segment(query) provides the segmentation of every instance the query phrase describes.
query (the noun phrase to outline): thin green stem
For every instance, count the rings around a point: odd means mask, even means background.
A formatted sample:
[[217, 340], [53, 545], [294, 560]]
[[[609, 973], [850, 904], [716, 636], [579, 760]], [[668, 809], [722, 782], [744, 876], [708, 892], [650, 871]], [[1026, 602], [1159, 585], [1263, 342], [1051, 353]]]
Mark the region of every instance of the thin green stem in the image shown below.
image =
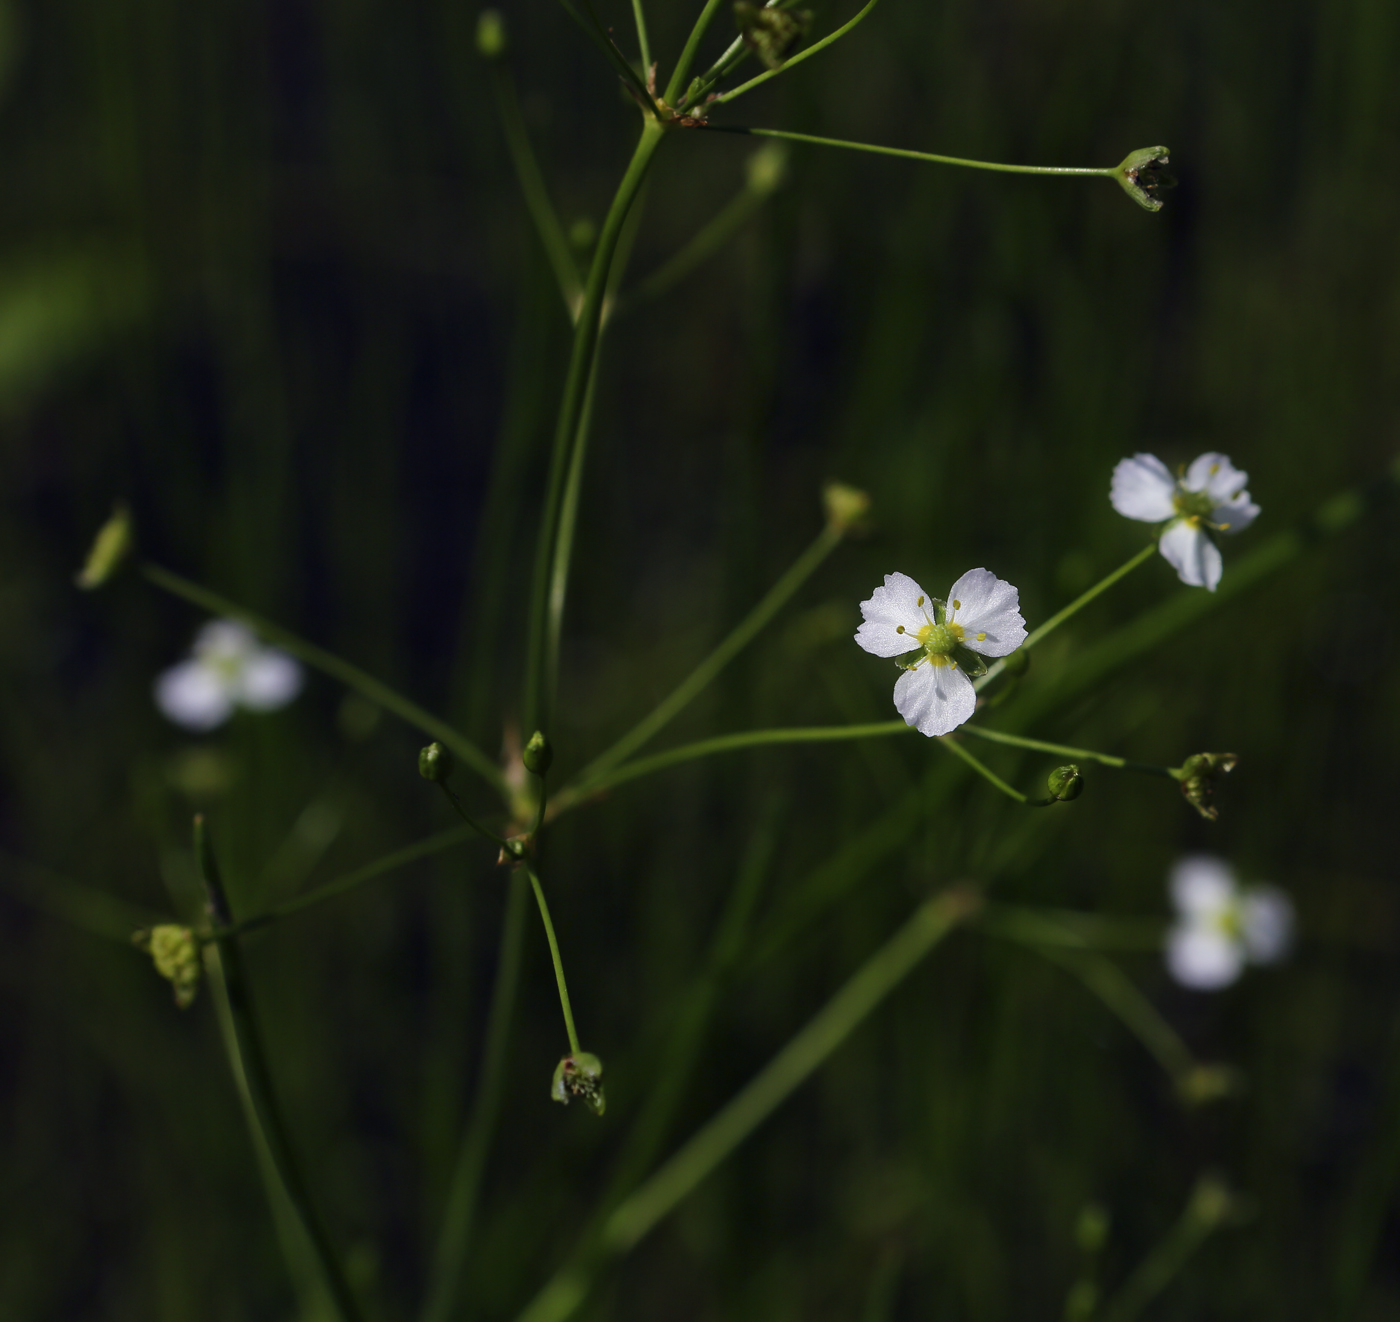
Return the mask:
[[363, 1316], [313, 1201], [290, 1138], [273, 1083], [237, 939], [229, 933], [233, 919], [215, 862], [203, 816], [195, 817], [195, 854], [218, 946], [218, 966], [232, 1029], [228, 1039], [231, 1068], [246, 1090], [249, 1122], [255, 1127], [254, 1145], [263, 1144], [285, 1195], [316, 1258], [327, 1291], [342, 1322], [360, 1322]]
[[680, 685], [646, 717], [584, 769], [577, 778], [580, 786], [596, 781], [647, 742], [688, 705], [781, 609], [841, 541], [843, 533], [835, 524], [828, 524], [814, 541], [741, 622]]
[[585, 33], [599, 48], [619, 75], [631, 88], [651, 116], [657, 115], [654, 99], [646, 85], [616, 45], [607, 29], [602, 25], [588, 0], [583, 0], [586, 14], [581, 14], [569, 0], [559, 0], [563, 7]]
[[807, 59], [812, 57], [843, 37], [863, 20], [875, 6], [878, 0], [868, 0], [863, 8], [843, 26], [784, 61], [780, 67], [766, 71], [745, 83], [715, 97], [716, 104], [729, 102], [749, 91], [786, 72]]
[[518, 1318], [518, 1322], [564, 1322], [584, 1300], [600, 1259], [625, 1254], [704, 1180], [807, 1079], [920, 963], [926, 954], [976, 908], [977, 896], [965, 890], [946, 892], [928, 901], [859, 969], [832, 998], [749, 1083], [606, 1219], [596, 1253], [559, 1271]]
[[240, 620], [269, 641], [443, 743], [504, 797], [507, 789], [502, 771], [465, 735], [388, 686], [357, 667], [225, 597], [153, 563], [145, 563], [141, 571], [146, 579], [163, 590], [212, 613]]
[[533, 870], [525, 866], [529, 878], [544, 927], [550, 950], [565, 1024], [572, 1054], [578, 1055], [581, 1049], [575, 1025], [558, 943], [549, 910], [540, 881]]
[[910, 728], [902, 719], [858, 725], [776, 728], [740, 732], [705, 739], [625, 764], [610, 771], [581, 775], [574, 784], [565, 788], [555, 797], [551, 817], [561, 814], [591, 796], [629, 781], [678, 764], [704, 757], [745, 748], [794, 743], [814, 743], [878, 737], [909, 732]]
[[700, 44], [716, 14], [726, 4], [726, 0], [706, 0], [706, 4], [692, 29], [665, 90], [664, 101], [670, 105], [675, 106], [687, 85], [687, 80]]
[[502, 61], [495, 61], [492, 70], [494, 88], [504, 136], [526, 206], [556, 278], [571, 320], [577, 318], [582, 298], [582, 284], [572, 250], [551, 200], [525, 126], [513, 80], [507, 66]]
[[598, 240], [575, 327], [574, 339], [557, 423], [545, 501], [536, 548], [530, 601], [523, 718], [524, 729], [546, 728], [554, 695], [548, 691], [548, 677], [552, 670], [547, 654], [551, 574], [579, 424], [596, 352], [609, 273], [623, 225], [665, 130], [659, 121], [648, 116], [626, 172], [611, 205]]
[[971, 736], [995, 743], [1081, 760], [1091, 760], [1109, 767], [1180, 780], [1180, 775], [1176, 769], [1134, 762], [1115, 756], [1081, 748], [1056, 744], [968, 724], [958, 728], [958, 735]]
[[477, 821], [466, 811], [459, 798], [444, 781], [437, 781], [439, 786], [459, 817], [475, 832], [504, 849], [509, 850], [514, 848], [506, 838], [492, 831]]
[[337, 897], [361, 885], [418, 860], [457, 846], [472, 837], [473, 830], [459, 827], [436, 834], [416, 843], [392, 852], [358, 869], [263, 912], [244, 919], [219, 933], [220, 939], [241, 935], [268, 925], [283, 918]]
[[957, 166], [1006, 173], [1117, 178], [1116, 168], [1027, 166], [983, 161], [835, 139], [773, 129], [733, 126], [709, 125], [711, 131], [768, 137], [852, 150], [925, 162]]
[[652, 64], [647, 27], [644, 13], [642, 0], [632, 0], [632, 6], [644, 79], [648, 79]]
[[517, 871], [512, 875], [508, 891], [480, 1075], [470, 1122], [463, 1136], [448, 1195], [443, 1224], [438, 1239], [422, 1322], [448, 1322], [455, 1314], [472, 1235], [486, 1161], [492, 1145], [504, 1095], [505, 1068], [520, 980], [528, 900], [526, 878]]
[[940, 745], [954, 754], [1001, 792], [1020, 804], [1030, 806], [1045, 806], [1040, 803], [1031, 801], [1026, 795], [1015, 789], [993, 772], [959, 743], [956, 738], [944, 736], [937, 739]]

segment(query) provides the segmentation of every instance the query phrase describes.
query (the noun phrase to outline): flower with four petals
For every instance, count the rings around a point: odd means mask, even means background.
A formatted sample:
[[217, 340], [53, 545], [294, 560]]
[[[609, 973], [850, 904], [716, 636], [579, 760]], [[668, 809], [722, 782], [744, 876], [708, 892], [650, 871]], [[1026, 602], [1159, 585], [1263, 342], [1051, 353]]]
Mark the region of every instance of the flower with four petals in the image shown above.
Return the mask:
[[1004, 657], [1019, 647], [1027, 635], [1016, 588], [982, 567], [964, 573], [953, 585], [947, 601], [929, 597], [915, 580], [901, 573], [890, 574], [861, 607], [864, 622], [854, 636], [858, 644], [873, 655], [897, 658], [904, 671], [894, 687], [894, 705], [907, 724], [929, 737], [945, 735], [971, 718], [977, 702], [972, 677], [986, 672], [983, 657]]
[[1261, 511], [1246, 491], [1247, 474], [1235, 468], [1226, 455], [1211, 451], [1198, 457], [1175, 478], [1159, 458], [1143, 452], [1119, 462], [1113, 472], [1109, 499], [1116, 511], [1128, 518], [1151, 523], [1167, 522], [1159, 541], [1160, 552], [1176, 570], [1182, 582], [1214, 591], [1222, 575], [1222, 557], [1210, 533], [1236, 533], [1248, 527]]

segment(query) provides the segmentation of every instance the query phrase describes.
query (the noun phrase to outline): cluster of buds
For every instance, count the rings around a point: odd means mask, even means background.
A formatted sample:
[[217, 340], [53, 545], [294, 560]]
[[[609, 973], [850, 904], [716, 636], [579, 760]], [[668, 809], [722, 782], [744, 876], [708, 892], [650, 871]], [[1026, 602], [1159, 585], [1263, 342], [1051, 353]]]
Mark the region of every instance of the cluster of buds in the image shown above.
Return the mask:
[[1217, 820], [1219, 812], [1212, 802], [1216, 778], [1235, 769], [1239, 759], [1234, 753], [1200, 753], [1187, 758], [1177, 773], [1183, 797], [1207, 820]]
[[158, 973], [171, 982], [177, 1007], [184, 1010], [194, 1002], [202, 976], [202, 964], [199, 944], [190, 928], [172, 923], [133, 932], [132, 942], [139, 949], [150, 955]]

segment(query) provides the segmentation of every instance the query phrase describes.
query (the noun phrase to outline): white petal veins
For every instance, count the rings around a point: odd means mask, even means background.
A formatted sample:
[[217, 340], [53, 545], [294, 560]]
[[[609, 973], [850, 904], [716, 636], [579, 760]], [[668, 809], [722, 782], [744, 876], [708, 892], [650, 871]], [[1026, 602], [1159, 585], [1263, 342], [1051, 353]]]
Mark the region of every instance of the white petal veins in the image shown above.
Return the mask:
[[1192, 586], [1202, 586], [1213, 592], [1220, 581], [1222, 570], [1221, 554], [1199, 526], [1185, 519], [1174, 522], [1162, 535], [1159, 542], [1160, 553], [1176, 570], [1181, 581]]
[[1112, 475], [1110, 499], [1115, 510], [1126, 517], [1147, 522], [1160, 522], [1171, 517], [1175, 512], [1173, 500], [1176, 490], [1176, 483], [1167, 467], [1155, 455], [1140, 453], [1130, 458], [1124, 459], [1116, 465]]
[[[965, 632], [964, 645], [980, 654], [993, 657], [1006, 656], [1022, 644], [1027, 636], [1024, 619], [1020, 613], [1018, 589], [985, 568], [977, 568], [964, 573], [952, 587], [949, 598], [949, 620], [961, 625]], [[985, 632], [986, 638], [977, 637]]]
[[[854, 637], [863, 649], [877, 656], [892, 657], [911, 650], [918, 645], [909, 634], [916, 633], [932, 617], [924, 615], [929, 600], [921, 586], [909, 576], [897, 572], [884, 576], [884, 586], [875, 588], [871, 598], [859, 604], [864, 620]], [[898, 631], [901, 625], [905, 632]]]
[[976, 706], [976, 694], [971, 682], [961, 670], [948, 665], [937, 665], [929, 661], [900, 676], [894, 688], [894, 705], [907, 724], [929, 737], [947, 734], [971, 718]]

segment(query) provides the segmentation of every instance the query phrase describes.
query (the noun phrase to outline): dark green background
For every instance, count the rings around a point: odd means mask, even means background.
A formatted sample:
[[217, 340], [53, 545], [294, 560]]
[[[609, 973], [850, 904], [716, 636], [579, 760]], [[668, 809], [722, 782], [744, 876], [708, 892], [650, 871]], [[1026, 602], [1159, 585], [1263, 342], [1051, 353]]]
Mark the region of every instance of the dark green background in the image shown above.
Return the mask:
[[[189, 892], [188, 817], [206, 809], [242, 912], [451, 824], [445, 805], [413, 772], [419, 736], [314, 676], [296, 707], [192, 741], [154, 711], [150, 681], [185, 649], [201, 617], [131, 577], [87, 597], [70, 580], [115, 495], [133, 502], [144, 552], [337, 650], [498, 747], [518, 698], [530, 549], [569, 331], [506, 158], [468, 5], [47, 0], [5, 7], [0, 145], [0, 738], [3, 742], [0, 879], [0, 1313], [11, 1318], [265, 1319], [295, 1306], [206, 996], [182, 1015], [142, 957], [71, 922], [121, 933], [125, 921], [61, 879], [160, 915]], [[1142, 448], [1175, 463], [1217, 448], [1248, 470], [1262, 519], [1225, 549], [1226, 570], [1337, 491], [1380, 475], [1396, 448], [1398, 8], [1387, 0], [1205, 4], [886, 0], [850, 39], [716, 118], [997, 160], [1108, 166], [1134, 147], [1168, 143], [1182, 184], [1154, 217], [1105, 181], [1017, 179], [793, 146], [788, 183], [723, 256], [608, 331], [563, 663], [558, 770], [576, 769], [664, 695], [820, 529], [820, 483], [837, 476], [872, 493], [874, 531], [838, 554], [660, 744], [753, 726], [888, 719], [893, 671], [851, 644], [859, 600], [895, 568], [939, 592], [973, 564], [1016, 582], [1032, 626], [1142, 544], [1105, 498], [1112, 464]], [[1391, 1318], [1399, 1308], [1400, 1044], [1397, 1040], [1395, 513], [1391, 504], [1037, 720], [1033, 733], [1164, 764], [1206, 747], [1241, 754], [1215, 825], [1197, 819], [1168, 783], [1093, 772], [1077, 804], [1035, 815], [964, 779], [897, 832], [874, 866], [845, 868], [836, 899], [768, 960], [742, 959], [726, 986], [667, 1150], [746, 1081], [932, 888], [970, 877], [1006, 901], [1165, 917], [1165, 871], [1181, 851], [1211, 849], [1294, 896], [1301, 933], [1293, 960], [1212, 996], [1175, 989], [1151, 951], [1121, 964], [1202, 1059], [1240, 1066], [1246, 1091], [1195, 1111], [1102, 1003], [1034, 952], [958, 933], [592, 1297], [596, 1318], [857, 1318], [882, 1272], [896, 1283], [889, 1318], [1055, 1319], [1080, 1268], [1073, 1224], [1091, 1199], [1112, 1212], [1103, 1279], [1118, 1285], [1174, 1222], [1200, 1172], [1221, 1172], [1249, 1214], [1211, 1239], [1149, 1313], [1157, 1318]], [[811, 878], [945, 755], [915, 738], [721, 758], [635, 783], [555, 830], [542, 856], [585, 1044], [608, 1063], [608, 1117], [551, 1106], [546, 1085], [564, 1043], [545, 946], [532, 922], [522, 1010], [467, 1295], [471, 1317], [511, 1318], [568, 1250], [607, 1179], [752, 840], [772, 836], [755, 933], [806, 904]], [[248, 956], [286, 1105], [332, 1227], [379, 1318], [409, 1318], [417, 1304], [478, 1062], [506, 877], [472, 844], [249, 939]], [[524, 113], [564, 220], [602, 217], [636, 126], [613, 75], [557, 6], [538, 0], [506, 10]], [[751, 141], [693, 131], [664, 144], [631, 268], [654, 268], [740, 187]], [[1038, 652], [1028, 693], [1043, 692], [1113, 627], [1186, 590], [1157, 559]], [[663, 79], [693, 15], [650, 0]], [[1030, 790], [1053, 763], [989, 752], [998, 771]], [[226, 785], [191, 789], [190, 747], [216, 754]], [[628, 7], [609, 0], [603, 15], [632, 50]]]

